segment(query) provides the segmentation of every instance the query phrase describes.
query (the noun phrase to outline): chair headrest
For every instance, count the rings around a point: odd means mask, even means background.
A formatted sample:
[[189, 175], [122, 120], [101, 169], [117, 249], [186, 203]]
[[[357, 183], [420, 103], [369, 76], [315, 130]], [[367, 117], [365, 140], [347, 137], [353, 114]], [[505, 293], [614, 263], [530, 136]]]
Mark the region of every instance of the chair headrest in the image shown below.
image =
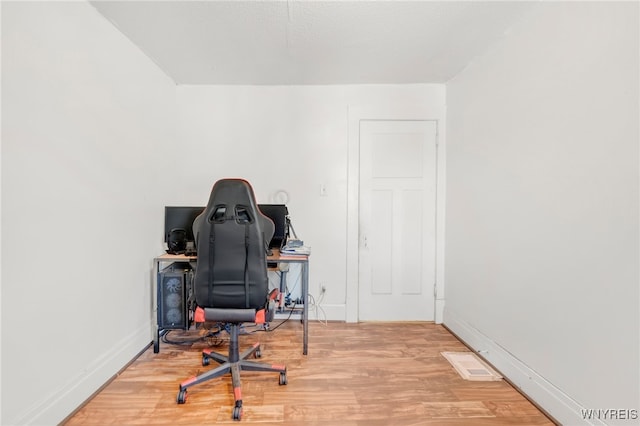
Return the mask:
[[226, 217], [233, 217], [236, 212], [236, 206], [242, 206], [244, 210], [247, 210], [252, 218], [256, 218], [258, 209], [256, 204], [254, 192], [248, 181], [241, 179], [221, 179], [214, 184], [207, 207], [211, 215], [218, 206], [227, 206]]
[[223, 202], [227, 204], [255, 204], [255, 196], [252, 188], [248, 181], [241, 179], [220, 179], [213, 186], [209, 201], [208, 206], [218, 203]]

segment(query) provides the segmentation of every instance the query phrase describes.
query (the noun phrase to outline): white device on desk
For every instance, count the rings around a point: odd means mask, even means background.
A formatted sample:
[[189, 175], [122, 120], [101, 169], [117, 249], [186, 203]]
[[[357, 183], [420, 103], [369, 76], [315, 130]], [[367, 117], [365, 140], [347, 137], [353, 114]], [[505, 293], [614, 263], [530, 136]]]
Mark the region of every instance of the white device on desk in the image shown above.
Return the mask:
[[285, 245], [280, 251], [281, 255], [284, 256], [306, 256], [310, 255], [310, 247], [309, 247], [302, 245], [294, 247], [292, 247], [288, 245]]
[[302, 240], [296, 239], [288, 239], [286, 244], [285, 247], [299, 247], [304, 245]]

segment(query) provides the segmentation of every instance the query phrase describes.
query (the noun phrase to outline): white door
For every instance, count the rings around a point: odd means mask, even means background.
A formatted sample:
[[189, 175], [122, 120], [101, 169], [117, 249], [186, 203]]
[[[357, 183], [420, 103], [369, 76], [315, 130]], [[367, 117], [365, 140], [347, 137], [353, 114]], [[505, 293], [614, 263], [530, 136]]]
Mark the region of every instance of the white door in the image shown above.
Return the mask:
[[359, 320], [379, 320], [390, 321], [413, 320], [434, 320], [434, 303], [436, 252], [436, 121], [363, 120], [360, 124], [359, 251]]

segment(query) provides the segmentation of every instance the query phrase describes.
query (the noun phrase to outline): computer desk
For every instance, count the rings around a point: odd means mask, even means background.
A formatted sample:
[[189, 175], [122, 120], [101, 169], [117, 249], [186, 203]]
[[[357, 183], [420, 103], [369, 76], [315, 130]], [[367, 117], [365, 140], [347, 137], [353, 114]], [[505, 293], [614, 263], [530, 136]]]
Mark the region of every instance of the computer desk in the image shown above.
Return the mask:
[[[301, 273], [303, 306], [302, 311], [303, 335], [303, 354], [307, 356], [308, 348], [308, 302], [309, 280], [308, 276], [309, 272], [309, 256], [295, 255], [282, 255], [278, 249], [272, 249], [272, 254], [267, 257], [267, 263], [301, 264]], [[161, 270], [161, 265], [179, 262], [193, 263], [197, 261], [197, 256], [191, 256], [167, 254], [162, 255], [154, 258], [153, 286], [154, 332], [154, 352], [159, 353], [159, 345], [160, 331], [157, 320], [158, 304], [158, 276]]]

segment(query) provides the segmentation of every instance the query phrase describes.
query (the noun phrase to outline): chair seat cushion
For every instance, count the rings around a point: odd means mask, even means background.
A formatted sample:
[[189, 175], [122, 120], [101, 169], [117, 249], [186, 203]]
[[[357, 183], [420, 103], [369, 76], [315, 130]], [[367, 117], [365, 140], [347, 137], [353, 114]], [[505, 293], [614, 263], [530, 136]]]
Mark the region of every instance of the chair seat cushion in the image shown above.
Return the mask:
[[204, 308], [205, 316], [205, 321], [234, 323], [249, 322], [255, 322], [256, 318], [256, 309], [238, 309], [208, 308]]

